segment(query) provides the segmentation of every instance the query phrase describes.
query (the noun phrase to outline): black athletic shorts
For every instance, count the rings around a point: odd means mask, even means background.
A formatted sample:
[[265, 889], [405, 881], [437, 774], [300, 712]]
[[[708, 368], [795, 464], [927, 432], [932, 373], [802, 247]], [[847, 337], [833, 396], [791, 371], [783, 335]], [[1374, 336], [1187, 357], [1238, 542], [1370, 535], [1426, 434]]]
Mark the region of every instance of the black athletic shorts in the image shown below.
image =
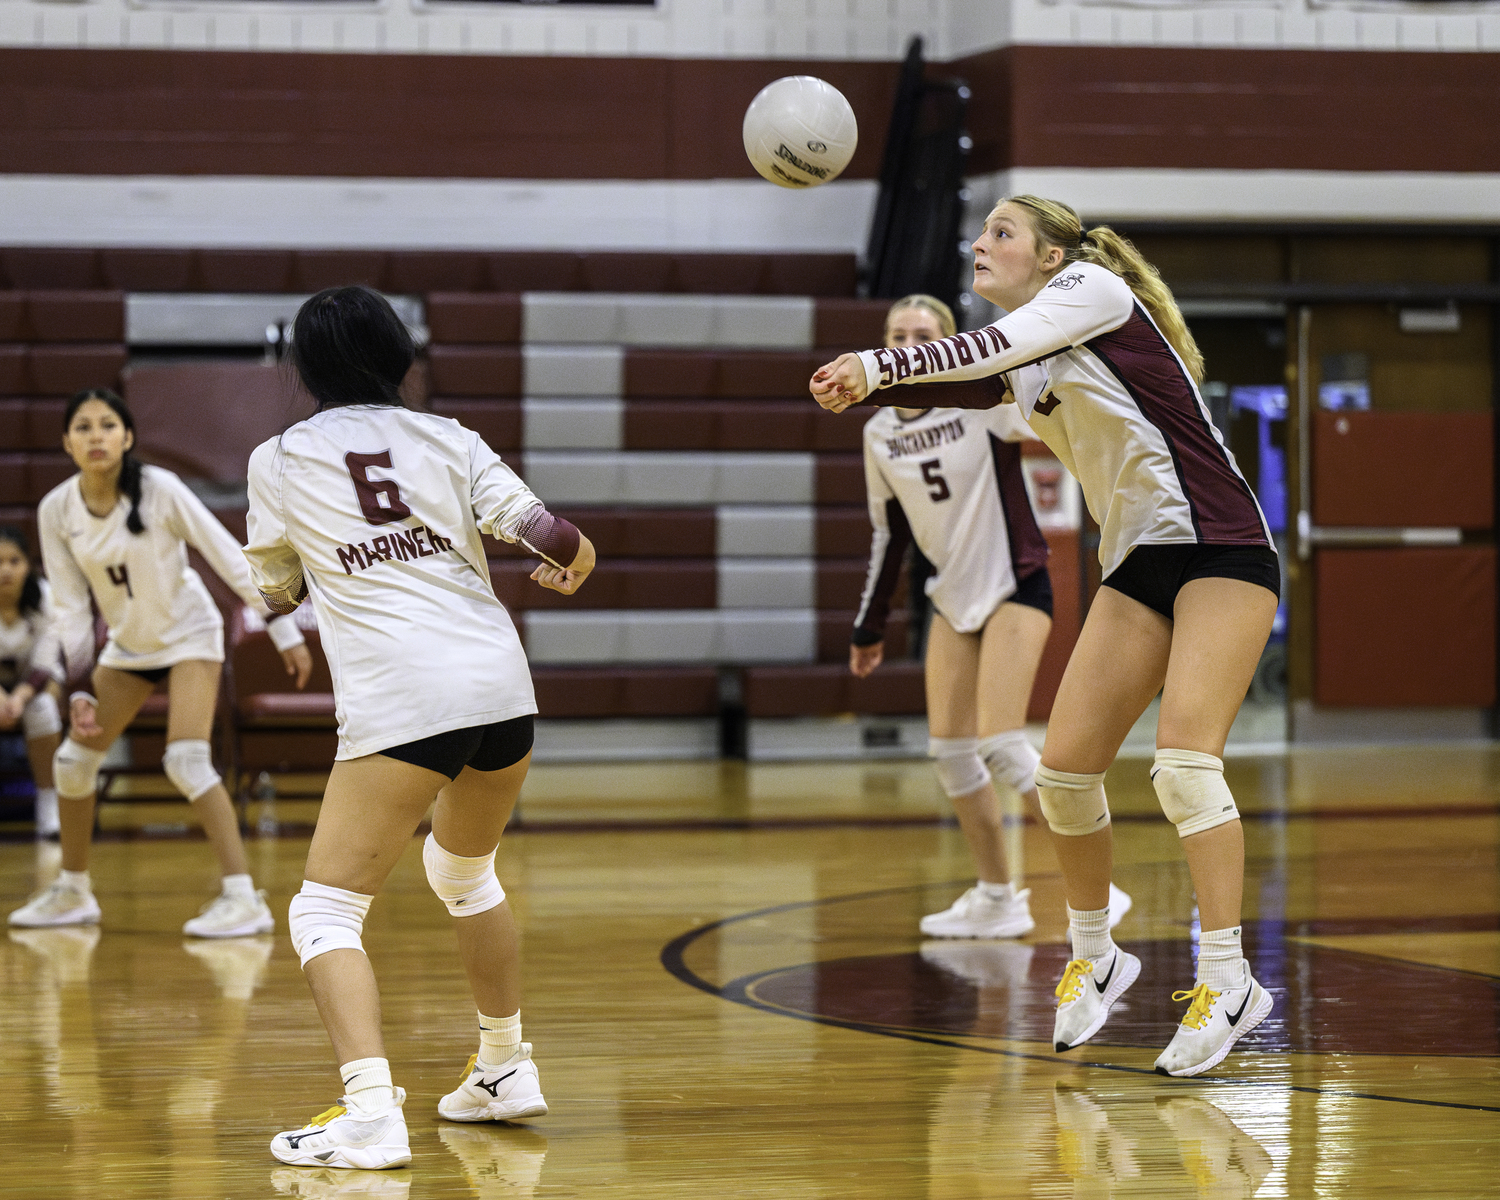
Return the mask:
[[1019, 604], [1035, 608], [1051, 617], [1053, 613], [1053, 592], [1048, 569], [1042, 566], [1017, 582], [1017, 591], [1004, 602]]
[[1180, 544], [1152, 545], [1137, 545], [1129, 552], [1124, 561], [1102, 584], [1126, 595], [1171, 620], [1178, 592], [1189, 580], [1214, 577], [1235, 579], [1263, 586], [1279, 597], [1281, 580], [1279, 562], [1276, 552], [1267, 546], [1247, 546]]
[[456, 778], [466, 766], [485, 772], [500, 770], [515, 764], [529, 754], [534, 742], [534, 715], [528, 714], [506, 721], [444, 732], [377, 752], [383, 755], [446, 775], [450, 780]]
[[125, 673], [138, 677], [154, 685], [159, 683], [168, 677], [172, 668], [168, 667], [148, 669], [120, 669]]

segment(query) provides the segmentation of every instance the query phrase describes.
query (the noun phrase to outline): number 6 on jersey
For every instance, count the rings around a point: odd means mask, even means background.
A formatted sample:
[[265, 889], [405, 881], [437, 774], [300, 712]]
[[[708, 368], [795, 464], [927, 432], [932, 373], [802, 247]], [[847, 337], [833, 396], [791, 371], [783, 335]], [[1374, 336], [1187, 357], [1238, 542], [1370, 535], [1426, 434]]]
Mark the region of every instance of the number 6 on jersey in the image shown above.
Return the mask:
[[374, 454], [347, 453], [345, 459], [361, 510], [368, 523], [377, 526], [394, 522], [412, 516], [411, 511], [402, 499], [398, 485], [391, 479], [371, 479], [367, 473], [370, 467], [392, 468], [391, 453], [388, 449]]

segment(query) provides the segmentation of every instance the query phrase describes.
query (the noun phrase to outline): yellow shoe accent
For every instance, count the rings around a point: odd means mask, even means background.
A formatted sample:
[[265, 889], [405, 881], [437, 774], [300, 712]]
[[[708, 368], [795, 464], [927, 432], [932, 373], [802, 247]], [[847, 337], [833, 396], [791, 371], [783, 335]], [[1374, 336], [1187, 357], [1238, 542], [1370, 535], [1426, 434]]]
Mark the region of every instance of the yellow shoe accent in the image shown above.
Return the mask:
[[1175, 1002], [1193, 1000], [1192, 1005], [1182, 1019], [1181, 1024], [1193, 1030], [1201, 1029], [1211, 1017], [1213, 1003], [1222, 994], [1201, 983], [1191, 990], [1174, 992], [1171, 999]]
[[1058, 999], [1060, 1005], [1069, 1003], [1080, 998], [1084, 982], [1084, 976], [1092, 973], [1095, 965], [1091, 959], [1076, 959], [1069, 962], [1065, 969], [1065, 974], [1055, 990], [1055, 995]]
[[331, 1121], [346, 1114], [348, 1110], [343, 1104], [336, 1104], [330, 1108], [314, 1117], [304, 1128], [312, 1128], [325, 1126]]
[[475, 1069], [477, 1062], [477, 1053], [471, 1055], [461, 1077], [460, 1084], [466, 1082]]

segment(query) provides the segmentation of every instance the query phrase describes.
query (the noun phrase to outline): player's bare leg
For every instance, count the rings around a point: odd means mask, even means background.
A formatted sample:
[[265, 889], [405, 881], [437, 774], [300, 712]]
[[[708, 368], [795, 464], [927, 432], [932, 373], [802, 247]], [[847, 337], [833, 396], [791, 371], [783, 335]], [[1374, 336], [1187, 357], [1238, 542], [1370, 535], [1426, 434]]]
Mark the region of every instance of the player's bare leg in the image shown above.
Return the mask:
[[[211, 741], [222, 670], [222, 663], [191, 659], [174, 665], [169, 678], [169, 704], [167, 744], [184, 740]], [[236, 814], [226, 788], [221, 782], [191, 802], [217, 855], [223, 875], [248, 874], [248, 864]]]
[[[1187, 763], [1189, 772], [1207, 780], [1215, 800], [1232, 811], [1233, 800], [1222, 780], [1222, 756], [1229, 730], [1247, 691], [1272, 626], [1279, 598], [1267, 589], [1238, 579], [1208, 578], [1190, 581], [1180, 590], [1174, 607], [1175, 627], [1158, 731], [1158, 766]], [[1244, 868], [1244, 833], [1238, 817], [1182, 838], [1199, 905], [1199, 954], [1194, 987], [1173, 997], [1191, 1002], [1173, 1039], [1156, 1063], [1159, 1072], [1180, 1076], [1196, 1075], [1213, 1067], [1272, 1011], [1272, 998], [1253, 977], [1242, 950], [1240, 929]]]
[[[544, 1115], [547, 1109], [529, 1044], [522, 1041], [520, 1005], [521, 993], [519, 940], [509, 902], [502, 903], [474, 916], [458, 917], [455, 922], [460, 951], [477, 1007], [480, 1044], [463, 1071], [458, 1087], [439, 1101], [439, 1114], [450, 1120], [464, 1122], [506, 1120]], [[494, 853], [513, 810], [530, 765], [530, 754], [509, 767], [485, 773], [466, 768], [439, 796], [433, 819], [433, 841], [450, 854], [477, 861]]]
[[[377, 754], [335, 763], [322, 802], [305, 869], [307, 881], [369, 897], [378, 893], [447, 779], [443, 774]], [[378, 987], [367, 957], [357, 949], [337, 949], [308, 960], [304, 972], [340, 1063], [384, 1055]]]
[[[440, 846], [462, 857], [480, 857], [494, 851], [511, 816], [530, 765], [530, 754], [517, 763], [500, 771], [480, 772], [467, 767], [439, 793], [433, 819], [433, 833]], [[509, 901], [476, 916], [459, 918], [455, 922], [460, 952], [479, 1012], [509, 1016], [520, 1009], [520, 972], [519, 941]]]
[[61, 867], [58, 877], [47, 887], [6, 918], [11, 925], [36, 928], [98, 923], [100, 912], [88, 872], [95, 810], [98, 762], [134, 716], [152, 690], [152, 685], [135, 675], [96, 666], [92, 683], [97, 701], [94, 732], [82, 737], [76, 730], [61, 747], [70, 763], [59, 771], [63, 786], [59, 788], [58, 808]]
[[[1016, 790], [1005, 778], [996, 778], [981, 756], [980, 738], [1022, 729], [1036, 667], [1051, 624], [1045, 614], [1025, 606], [1001, 604], [980, 634], [960, 634], [939, 614], [934, 614], [927, 648], [926, 673], [930, 731], [935, 740], [950, 743], [940, 754], [962, 750], [962, 756], [939, 760], [939, 771], [976, 864], [978, 882], [946, 910], [923, 918], [921, 931], [935, 937], [1015, 937], [1034, 928], [1026, 892], [1017, 890], [1022, 867], [1019, 836], [1008, 848], [1004, 805], [997, 789]], [[971, 772], [985, 781], [967, 792], [956, 791]], [[1020, 763], [1029, 777], [1030, 762]], [[968, 747], [952, 744], [966, 738]]]
[[[1208, 577], [1187, 583], [1174, 604], [1176, 618], [1156, 740], [1158, 748], [1189, 750], [1221, 758], [1231, 725], [1241, 706], [1270, 633], [1278, 598], [1265, 588], [1238, 580]], [[1239, 820], [1182, 839], [1197, 895], [1202, 930], [1215, 930], [1240, 924], [1244, 861], [1243, 831]]]
[[[1103, 775], [1128, 733], [1164, 681], [1171, 644], [1172, 622], [1112, 588], [1101, 588], [1094, 600], [1054, 702], [1037, 782], [1049, 791], [1057, 824], [1084, 828], [1104, 818]], [[1112, 829], [1107, 824], [1092, 832], [1062, 834], [1053, 828], [1053, 843], [1064, 878], [1073, 955], [1058, 986], [1054, 1044], [1061, 1051], [1084, 1043], [1102, 1027], [1113, 1005], [1140, 974], [1140, 960], [1115, 945], [1109, 931], [1110, 883], [1113, 865]]]
[[[88, 737], [71, 734], [71, 740], [88, 749], [100, 752], [107, 751], [133, 719], [153, 690], [155, 685], [129, 673], [100, 666], [93, 671], [92, 684], [98, 702], [96, 720], [100, 732]], [[63, 871], [87, 871], [96, 803], [96, 792], [73, 796], [67, 795], [59, 789], [60, 838]]]
[[[981, 640], [976, 696], [978, 736], [982, 740], [1000, 732], [1024, 729], [1037, 671], [1053, 624], [1049, 615], [1031, 606], [1007, 602], [1000, 605], [987, 622]], [[1008, 838], [1006, 853], [1018, 878], [1024, 874], [1020, 825], [1016, 825], [1014, 838]], [[1035, 784], [1019, 793], [1022, 811], [1042, 820]]]

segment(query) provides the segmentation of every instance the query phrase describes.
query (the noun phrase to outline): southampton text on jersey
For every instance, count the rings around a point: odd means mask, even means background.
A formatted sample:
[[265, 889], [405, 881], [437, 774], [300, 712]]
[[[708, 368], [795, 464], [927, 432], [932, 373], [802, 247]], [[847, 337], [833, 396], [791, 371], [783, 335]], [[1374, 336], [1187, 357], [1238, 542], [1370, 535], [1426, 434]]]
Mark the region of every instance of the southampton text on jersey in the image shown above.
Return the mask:
[[363, 571], [382, 561], [389, 560], [406, 561], [452, 550], [453, 542], [424, 525], [404, 530], [393, 530], [388, 534], [375, 537], [367, 545], [364, 541], [346, 544], [337, 549], [340, 562], [348, 576], [356, 569]]
[[965, 431], [961, 416], [934, 426], [908, 433], [891, 436], [885, 439], [889, 459], [894, 460], [907, 455], [926, 452], [936, 447], [961, 440]]

